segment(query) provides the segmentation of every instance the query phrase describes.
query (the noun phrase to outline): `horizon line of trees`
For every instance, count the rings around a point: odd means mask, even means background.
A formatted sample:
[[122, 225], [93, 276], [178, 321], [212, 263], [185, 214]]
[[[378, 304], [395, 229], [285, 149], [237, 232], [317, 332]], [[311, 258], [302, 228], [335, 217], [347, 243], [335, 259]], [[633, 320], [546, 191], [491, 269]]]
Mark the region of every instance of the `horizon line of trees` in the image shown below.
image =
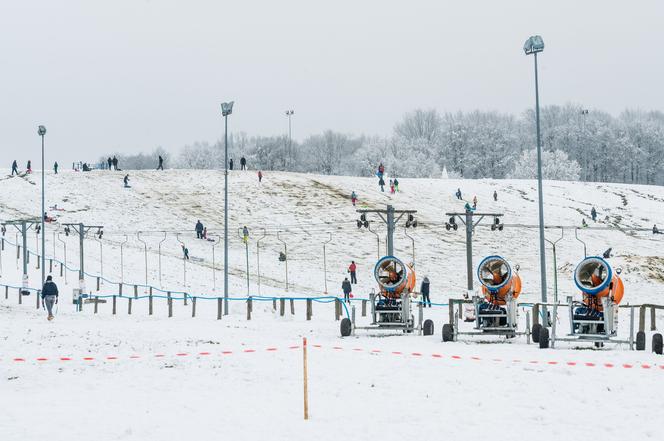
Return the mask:
[[[388, 176], [411, 177], [440, 177], [444, 175], [460, 178], [535, 178], [537, 173], [535, 119], [534, 109], [529, 109], [518, 116], [494, 111], [476, 111], [439, 114], [435, 109], [417, 109], [405, 114], [389, 136], [350, 135], [330, 130], [310, 136], [289, 146], [288, 135], [250, 136], [243, 132], [229, 135], [229, 155], [239, 167], [239, 157], [244, 156], [251, 169], [304, 172], [333, 175], [373, 176], [379, 163], [383, 163]], [[580, 105], [546, 106], [541, 109], [541, 130], [543, 173], [546, 179], [664, 185], [664, 113], [657, 111], [626, 110], [616, 117], [600, 110], [585, 110]], [[111, 154], [117, 156], [123, 169], [156, 169], [158, 154], [163, 156], [168, 168], [223, 169], [223, 142], [216, 143], [198, 142], [182, 147], [174, 157], [162, 148], [135, 155]]]

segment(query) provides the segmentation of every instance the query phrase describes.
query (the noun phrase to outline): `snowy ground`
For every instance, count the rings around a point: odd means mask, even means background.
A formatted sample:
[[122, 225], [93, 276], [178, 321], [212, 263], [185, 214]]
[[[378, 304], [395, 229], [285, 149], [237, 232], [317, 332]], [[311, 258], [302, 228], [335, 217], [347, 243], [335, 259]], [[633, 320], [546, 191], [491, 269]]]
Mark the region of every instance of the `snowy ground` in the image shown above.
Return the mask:
[[[0, 439], [133, 439], [137, 440], [204, 439], [231, 437], [235, 439], [390, 439], [448, 437], [464, 439], [564, 438], [661, 439], [663, 358], [647, 352], [631, 352], [624, 346], [581, 351], [568, 344], [544, 352], [520, 338], [507, 344], [482, 344], [476, 340], [442, 344], [439, 332], [448, 310], [439, 306], [424, 313], [436, 323], [435, 336], [378, 335], [359, 331], [356, 337], [341, 339], [331, 305], [315, 303], [313, 321], [304, 320], [304, 303], [296, 303], [296, 315], [280, 317], [270, 302], [256, 304], [251, 322], [246, 320], [244, 303], [232, 303], [231, 314], [217, 322], [215, 301], [198, 301], [197, 318], [191, 318], [191, 306], [176, 300], [173, 318], [167, 318], [165, 300], [155, 300], [155, 315], [148, 317], [146, 301], [134, 301], [132, 315], [127, 315], [127, 299], [120, 299], [115, 317], [106, 303], [95, 316], [89, 304], [78, 314], [69, 303], [77, 275], [70, 271], [67, 285], [55, 265], [54, 274], [63, 294], [55, 322], [46, 322], [43, 311], [35, 309], [34, 293], [18, 306], [16, 289], [0, 293], [0, 396], [5, 405], [0, 417]], [[258, 294], [256, 238], [264, 227], [268, 236], [260, 243], [262, 295], [320, 296], [324, 289], [322, 242], [333, 236], [326, 248], [329, 292], [336, 295], [350, 258], [360, 265], [358, 297], [364, 297], [373, 286], [370, 274], [376, 255], [376, 236], [354, 226], [355, 214], [346, 195], [356, 190], [364, 207], [393, 203], [397, 208], [417, 208], [420, 227], [409, 232], [415, 239], [417, 274], [427, 273], [433, 282], [433, 301], [442, 303], [464, 291], [465, 282], [463, 234], [442, 228], [445, 211], [463, 209], [452, 194], [459, 186], [469, 200], [477, 193], [481, 209], [504, 212], [506, 224], [536, 224], [536, 183], [529, 181], [453, 181], [400, 179], [402, 192], [392, 197], [375, 190], [373, 179], [268, 173], [260, 187], [253, 172], [231, 174], [231, 232], [245, 224], [253, 231], [250, 243], [250, 294]], [[104, 224], [103, 271], [105, 278], [132, 284], [145, 282], [144, 255], [136, 231], [179, 230], [194, 259], [187, 264], [187, 285], [183, 280], [183, 265], [175, 233], [168, 233], [162, 245], [163, 289], [213, 296], [220, 295], [223, 244], [216, 246], [214, 283], [210, 244], [191, 239], [193, 224], [200, 218], [214, 235], [220, 233], [223, 219], [223, 176], [220, 172], [130, 172], [133, 189], [121, 189], [121, 173], [100, 172], [47, 175], [49, 205], [56, 203], [67, 211], [56, 213], [61, 221]], [[661, 217], [664, 189], [659, 187], [548, 182], [545, 188], [547, 224], [577, 226], [595, 203], [603, 225], [618, 226], [626, 231], [581, 230], [590, 255], [614, 247], [613, 266], [623, 266], [627, 303], [662, 302], [662, 239], [645, 232], [629, 232], [634, 225], [649, 229]], [[501, 233], [478, 227], [474, 259], [496, 253], [521, 266], [525, 300], [538, 297], [537, 230], [508, 227]], [[39, 174], [27, 178], [0, 179], [0, 218], [7, 220], [38, 215]], [[570, 229], [558, 246], [559, 295], [575, 295], [570, 275], [584, 250]], [[244, 244], [236, 237], [230, 244], [231, 296], [246, 296]], [[311, 421], [302, 421], [302, 336], [309, 338]], [[16, 249], [8, 242], [1, 256], [0, 284], [21, 285]], [[96, 274], [102, 273], [99, 245], [90, 235], [86, 242], [87, 286], [94, 289]], [[159, 286], [157, 247], [163, 233], [142, 233], [148, 242], [148, 284]], [[283, 245], [276, 238], [276, 230], [288, 242], [290, 290], [285, 292], [285, 267], [276, 258]], [[77, 269], [77, 239], [60, 235], [67, 244], [67, 265]], [[407, 261], [413, 249], [400, 228], [396, 241], [398, 254]], [[39, 277], [33, 258], [29, 266], [31, 287]], [[47, 230], [47, 255], [53, 255], [52, 230]], [[117, 286], [107, 282], [99, 293], [117, 293]], [[127, 233], [122, 272], [119, 246]], [[55, 258], [63, 260], [63, 245], [56, 241]], [[620, 331], [627, 335], [626, 316], [621, 316]], [[29, 248], [36, 252], [36, 237], [31, 232]], [[10, 229], [4, 238], [14, 243], [16, 234]], [[490, 200], [494, 189], [499, 191], [499, 203]], [[384, 230], [376, 224], [384, 248]]]

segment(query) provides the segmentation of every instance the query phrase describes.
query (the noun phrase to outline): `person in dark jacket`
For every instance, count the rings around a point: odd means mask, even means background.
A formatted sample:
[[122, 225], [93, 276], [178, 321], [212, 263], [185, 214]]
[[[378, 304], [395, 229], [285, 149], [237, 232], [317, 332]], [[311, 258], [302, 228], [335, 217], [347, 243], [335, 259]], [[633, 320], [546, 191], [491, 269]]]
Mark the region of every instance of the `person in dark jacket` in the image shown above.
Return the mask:
[[111, 170], [112, 168], [112, 161], [111, 157], [108, 157], [107, 162], [108, 166], [108, 170]]
[[654, 224], [652, 230], [653, 234], [662, 234], [660, 230], [658, 228], [656, 224]]
[[54, 167], [54, 174], [58, 174], [58, 165], [57, 160], [54, 164], [53, 169]]
[[203, 233], [204, 227], [200, 220], [198, 220], [195, 226], [195, 230], [197, 235], [198, 240], [203, 238]]
[[460, 188], [458, 188], [456, 193], [455, 194], [458, 200], [462, 200], [462, 194]]
[[48, 321], [53, 320], [53, 305], [58, 303], [58, 294], [59, 294], [57, 286], [52, 280], [52, 276], [48, 275], [46, 280], [43, 286], [42, 291], [42, 306], [47, 309], [48, 315]]
[[592, 207], [591, 212], [591, 217], [594, 222], [596, 222], [597, 215], [597, 211], [596, 211], [595, 207]]
[[184, 245], [181, 245], [183, 253], [183, 259], [185, 260], [189, 260], [189, 252], [188, 248]]
[[26, 173], [28, 174], [32, 173], [31, 164], [31, 160], [28, 160], [26, 169]]
[[499, 200], [498, 199], [498, 195], [496, 190], [494, 190], [493, 195], [494, 202], [495, 201]]
[[382, 176], [379, 179], [378, 185], [380, 186], [382, 192], [384, 192], [385, 181], [384, 180]]
[[394, 188], [395, 192], [398, 192], [399, 190], [399, 182], [397, 178], [395, 177], [393, 184], [394, 184]]
[[259, 170], [258, 173], [258, 178], [260, 184], [262, 181], [263, 176], [262, 171]]
[[229, 170], [233, 170], [234, 163], [232, 158], [230, 158], [229, 161]]
[[125, 175], [124, 179], [123, 180], [125, 189], [126, 188], [130, 188], [129, 183], [129, 174]]
[[114, 170], [118, 171], [118, 160], [116, 156], [115, 155], [112, 159], [112, 163]]
[[351, 283], [350, 282], [347, 277], [346, 277], [342, 283], [342, 290], [344, 294], [344, 302], [346, 302], [350, 303], [350, 295], [352, 291]]
[[422, 296], [422, 300], [423, 306], [424, 307], [428, 306], [431, 307], [431, 303], [429, 294], [430, 290], [430, 282], [428, 278], [428, 276], [425, 276], [421, 284], [420, 292]]
[[246, 161], [245, 157], [241, 157], [240, 162], [241, 166], [241, 170], [246, 170]]
[[357, 279], [356, 274], [357, 266], [354, 261], [351, 261], [351, 263], [348, 268], [348, 272], [350, 273], [351, 281], [352, 284], [357, 284]]
[[12, 177], [15, 173], [17, 175], [19, 174], [17, 165], [17, 161], [15, 159], [12, 164]]
[[163, 165], [163, 161], [164, 163], [163, 157], [160, 155], [159, 154], [158, 161], [158, 165], [157, 170], [164, 170]]

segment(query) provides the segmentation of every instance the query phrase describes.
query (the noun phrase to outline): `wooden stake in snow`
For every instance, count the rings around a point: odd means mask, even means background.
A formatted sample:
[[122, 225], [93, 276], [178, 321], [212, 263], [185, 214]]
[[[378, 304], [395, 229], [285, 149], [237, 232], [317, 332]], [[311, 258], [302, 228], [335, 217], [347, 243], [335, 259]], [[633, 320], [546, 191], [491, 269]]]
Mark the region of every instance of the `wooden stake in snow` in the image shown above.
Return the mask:
[[307, 361], [307, 341], [306, 337], [303, 337], [303, 368], [304, 402], [304, 420], [308, 420], [309, 416], [308, 415], [308, 384]]

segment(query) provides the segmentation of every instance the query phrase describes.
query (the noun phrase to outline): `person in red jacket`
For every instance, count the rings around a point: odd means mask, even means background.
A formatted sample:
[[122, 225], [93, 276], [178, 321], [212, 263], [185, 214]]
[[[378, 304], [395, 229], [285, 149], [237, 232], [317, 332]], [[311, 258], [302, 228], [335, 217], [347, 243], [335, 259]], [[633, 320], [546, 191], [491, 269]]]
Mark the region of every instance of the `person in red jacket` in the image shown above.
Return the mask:
[[357, 284], [356, 271], [356, 265], [354, 261], [353, 260], [349, 266], [348, 271], [350, 273], [351, 279], [351, 283], [356, 284]]
[[260, 184], [262, 182], [262, 178], [263, 176], [262, 171], [259, 170], [258, 173], [258, 178]]

